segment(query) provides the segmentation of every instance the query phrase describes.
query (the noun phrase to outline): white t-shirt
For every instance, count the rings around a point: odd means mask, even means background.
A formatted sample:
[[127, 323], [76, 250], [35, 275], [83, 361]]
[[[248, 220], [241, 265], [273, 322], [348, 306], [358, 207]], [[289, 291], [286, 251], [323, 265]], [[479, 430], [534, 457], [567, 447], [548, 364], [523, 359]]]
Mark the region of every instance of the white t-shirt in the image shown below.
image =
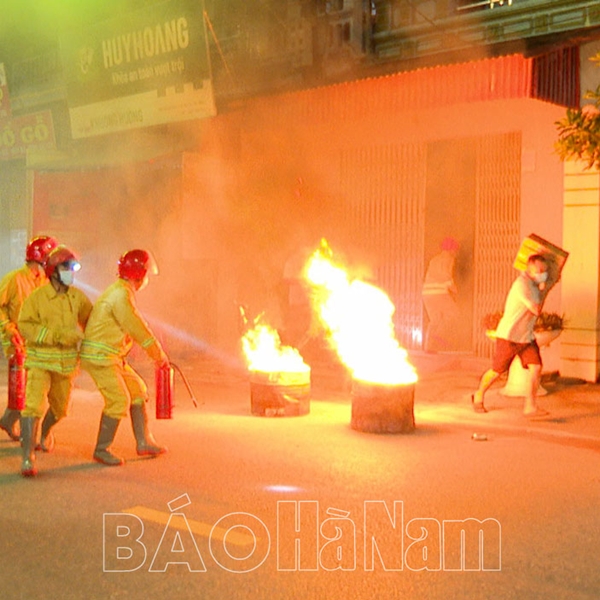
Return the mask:
[[503, 315], [496, 330], [496, 337], [518, 343], [528, 343], [534, 340], [534, 327], [537, 317], [529, 311], [524, 301], [526, 299], [535, 304], [539, 304], [541, 300], [540, 290], [537, 285], [526, 273], [522, 273], [512, 284], [506, 299]]

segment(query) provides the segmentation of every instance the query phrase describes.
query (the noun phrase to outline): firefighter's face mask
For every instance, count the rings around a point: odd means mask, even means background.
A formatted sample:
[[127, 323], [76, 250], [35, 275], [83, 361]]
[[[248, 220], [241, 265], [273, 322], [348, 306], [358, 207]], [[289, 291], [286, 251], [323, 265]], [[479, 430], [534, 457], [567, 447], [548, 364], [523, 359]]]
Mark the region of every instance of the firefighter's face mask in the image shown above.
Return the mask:
[[73, 285], [74, 280], [74, 272], [69, 269], [64, 269], [58, 268], [58, 276], [61, 283], [67, 286]]
[[80, 265], [77, 261], [73, 260], [57, 266], [57, 271], [58, 277], [60, 282], [64, 285], [69, 286], [73, 284], [74, 280], [74, 273], [80, 269]]

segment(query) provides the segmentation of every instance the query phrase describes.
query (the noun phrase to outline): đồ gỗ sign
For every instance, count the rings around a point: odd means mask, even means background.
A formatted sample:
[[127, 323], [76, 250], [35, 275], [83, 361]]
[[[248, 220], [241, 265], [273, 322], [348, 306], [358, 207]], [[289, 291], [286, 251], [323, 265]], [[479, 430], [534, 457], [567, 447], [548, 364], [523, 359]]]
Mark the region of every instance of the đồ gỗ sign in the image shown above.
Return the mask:
[[51, 150], [56, 148], [56, 141], [52, 115], [50, 110], [3, 119], [0, 119], [0, 160], [23, 159], [26, 155], [28, 150]]
[[215, 110], [203, 7], [203, 3], [196, 0], [170, 0], [114, 19], [94, 24], [88, 29], [65, 34], [61, 41], [61, 54], [65, 71], [72, 137], [81, 138], [154, 125], [214, 116]]

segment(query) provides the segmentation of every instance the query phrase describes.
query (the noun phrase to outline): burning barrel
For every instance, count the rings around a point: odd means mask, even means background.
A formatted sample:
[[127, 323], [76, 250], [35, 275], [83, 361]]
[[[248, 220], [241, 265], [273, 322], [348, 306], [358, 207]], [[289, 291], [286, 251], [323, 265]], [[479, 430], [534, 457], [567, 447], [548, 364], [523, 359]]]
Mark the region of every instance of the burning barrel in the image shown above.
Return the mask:
[[409, 433], [415, 430], [414, 412], [414, 384], [383, 384], [366, 382], [354, 379], [352, 387], [352, 402], [351, 427], [359, 431], [373, 433]]
[[250, 382], [251, 414], [261, 416], [300, 416], [310, 413], [310, 370], [299, 372], [274, 372], [250, 371]]
[[313, 254], [305, 270], [307, 279], [314, 291], [311, 296], [330, 344], [353, 377], [351, 427], [358, 431], [384, 433], [405, 433], [414, 431], [414, 384], [418, 379], [416, 371], [408, 360], [408, 354], [395, 337], [395, 326], [393, 318], [395, 306], [384, 291], [369, 283], [350, 278], [344, 269], [335, 265], [332, 260], [332, 252], [324, 239], [320, 249]]

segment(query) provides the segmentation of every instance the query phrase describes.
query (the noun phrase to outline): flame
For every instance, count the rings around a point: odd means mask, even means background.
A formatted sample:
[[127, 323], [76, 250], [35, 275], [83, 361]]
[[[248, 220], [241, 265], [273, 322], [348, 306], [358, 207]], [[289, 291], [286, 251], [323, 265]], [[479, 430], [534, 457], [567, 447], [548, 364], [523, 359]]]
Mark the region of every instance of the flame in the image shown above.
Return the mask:
[[418, 379], [415, 369], [407, 360], [407, 351], [401, 347], [395, 337], [393, 319], [395, 307], [385, 292], [375, 286], [357, 279], [350, 280], [345, 270], [333, 264], [331, 250], [324, 239], [319, 249], [313, 253], [306, 266], [304, 273], [313, 290], [312, 301], [327, 332], [330, 343], [355, 379], [362, 381], [390, 385], [415, 383]]
[[267, 324], [261, 323], [255, 323], [254, 327], [246, 332], [242, 338], [242, 346], [250, 371], [257, 371], [270, 373], [281, 372], [301, 373], [310, 371], [310, 367], [306, 364], [297, 349], [290, 346], [282, 346], [278, 332]]

